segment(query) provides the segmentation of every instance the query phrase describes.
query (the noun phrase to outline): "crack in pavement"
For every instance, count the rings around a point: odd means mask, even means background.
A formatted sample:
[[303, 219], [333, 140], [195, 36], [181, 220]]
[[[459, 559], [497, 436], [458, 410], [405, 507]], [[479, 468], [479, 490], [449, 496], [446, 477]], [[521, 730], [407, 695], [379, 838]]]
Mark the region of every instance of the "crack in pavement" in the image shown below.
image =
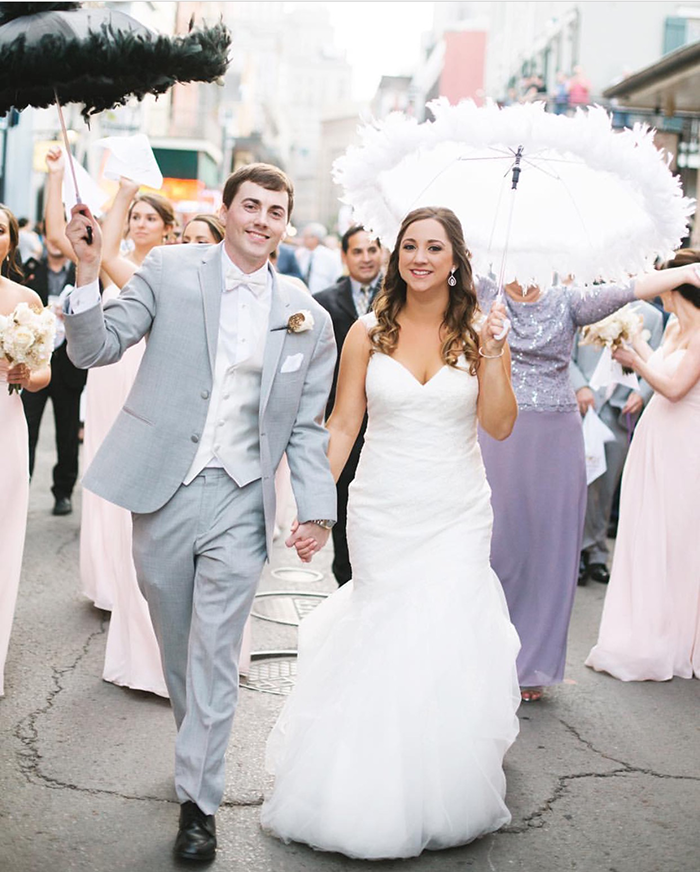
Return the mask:
[[[94, 639], [106, 632], [108, 617], [105, 613], [101, 619], [99, 629], [89, 634], [73, 663], [60, 669], [52, 667], [54, 687], [50, 690], [44, 704], [27, 715], [15, 727], [14, 734], [23, 747], [18, 756], [20, 770], [29, 783], [39, 783], [52, 789], [65, 789], [96, 796], [108, 796], [135, 801], [177, 804], [177, 800], [157, 796], [128, 794], [105, 788], [88, 788], [54, 778], [41, 771], [42, 757], [37, 746], [39, 738], [38, 719], [50, 712], [58, 695], [64, 690], [63, 679], [65, 675], [72, 673], [86, 656]], [[636, 766], [599, 750], [572, 725], [557, 716], [556, 720], [580, 743], [597, 756], [620, 765], [607, 772], [582, 772], [559, 776], [552, 794], [533, 812], [523, 818], [520, 824], [503, 827], [500, 832], [506, 834], [519, 834], [545, 826], [545, 815], [552, 810], [552, 806], [566, 794], [570, 784], [580, 779], [593, 778], [601, 779], [623, 777], [634, 774], [640, 774], [662, 779], [700, 781], [700, 777], [656, 772], [652, 769]], [[221, 803], [221, 808], [252, 808], [261, 806], [264, 800], [262, 794], [248, 800], [226, 800]]]
[[75, 528], [70, 536], [63, 541], [56, 549], [56, 556], [60, 555], [69, 547], [75, 544], [75, 542], [79, 540], [80, 534], [80, 528]]
[[584, 738], [576, 729], [558, 716], [556, 720], [582, 744], [592, 752], [602, 758], [618, 764], [618, 767], [607, 772], [588, 772], [574, 773], [557, 777], [557, 782], [552, 793], [537, 810], [524, 817], [519, 825], [503, 827], [499, 832], [506, 834], [521, 834], [530, 830], [545, 827], [545, 814], [552, 810], [552, 806], [565, 795], [571, 783], [581, 779], [592, 778], [602, 779], [624, 777], [641, 774], [660, 779], [688, 781], [700, 781], [700, 777], [689, 775], [677, 775], [659, 772], [649, 768], [635, 766], [628, 762], [612, 756], [596, 748], [591, 741]]
[[40, 717], [49, 713], [57, 696], [64, 690], [63, 677], [73, 672], [88, 653], [93, 640], [106, 632], [108, 618], [105, 613], [101, 618], [99, 629], [89, 634], [73, 663], [63, 668], [52, 667], [52, 677], [54, 686], [48, 693], [44, 704], [27, 715], [15, 726], [14, 735], [22, 745], [22, 749], [18, 753], [19, 769], [29, 783], [40, 782], [50, 787], [80, 790], [79, 786], [63, 783], [43, 773], [40, 768], [41, 754], [38, 749], [39, 731], [37, 722]]
[[[75, 671], [87, 654], [94, 639], [105, 633], [109, 619], [105, 612], [100, 620], [100, 628], [89, 635], [73, 663], [63, 668], [52, 667], [53, 688], [49, 692], [43, 705], [26, 715], [15, 727], [14, 734], [23, 747], [17, 754], [20, 771], [29, 783], [42, 785], [52, 789], [69, 790], [90, 795], [115, 797], [129, 800], [178, 804], [178, 800], [165, 798], [157, 796], [128, 794], [105, 788], [95, 788], [83, 787], [71, 782], [66, 782], [48, 775], [41, 770], [42, 756], [37, 747], [39, 739], [38, 719], [50, 712], [58, 695], [64, 690], [63, 677]], [[244, 808], [261, 806], [265, 798], [261, 794], [249, 800], [228, 800], [221, 803], [221, 808]]]

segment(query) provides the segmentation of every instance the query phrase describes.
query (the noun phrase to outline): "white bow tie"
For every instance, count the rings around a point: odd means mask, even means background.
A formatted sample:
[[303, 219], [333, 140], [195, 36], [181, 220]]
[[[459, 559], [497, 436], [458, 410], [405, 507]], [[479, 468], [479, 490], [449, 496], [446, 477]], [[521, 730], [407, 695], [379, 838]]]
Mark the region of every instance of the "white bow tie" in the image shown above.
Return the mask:
[[227, 270], [225, 282], [225, 291], [228, 292], [236, 289], [242, 286], [249, 288], [252, 292], [258, 296], [263, 293], [267, 286], [267, 274], [253, 277]]

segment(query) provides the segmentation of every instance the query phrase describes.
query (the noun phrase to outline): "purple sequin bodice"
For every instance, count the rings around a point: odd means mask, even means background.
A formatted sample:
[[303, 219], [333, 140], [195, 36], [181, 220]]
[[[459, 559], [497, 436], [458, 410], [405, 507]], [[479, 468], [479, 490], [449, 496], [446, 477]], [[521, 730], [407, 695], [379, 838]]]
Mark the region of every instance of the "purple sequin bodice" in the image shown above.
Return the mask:
[[[512, 382], [520, 411], [568, 411], [577, 409], [575, 394], [569, 378], [569, 365], [575, 334], [579, 327], [601, 320], [635, 298], [633, 281], [625, 284], [603, 284], [585, 290], [568, 286], [555, 286], [546, 290], [536, 302], [515, 302], [505, 293], [502, 298], [512, 325], [508, 338], [512, 356]], [[497, 294], [497, 285], [489, 278], [479, 278], [477, 284], [479, 303], [483, 312], [487, 313]]]

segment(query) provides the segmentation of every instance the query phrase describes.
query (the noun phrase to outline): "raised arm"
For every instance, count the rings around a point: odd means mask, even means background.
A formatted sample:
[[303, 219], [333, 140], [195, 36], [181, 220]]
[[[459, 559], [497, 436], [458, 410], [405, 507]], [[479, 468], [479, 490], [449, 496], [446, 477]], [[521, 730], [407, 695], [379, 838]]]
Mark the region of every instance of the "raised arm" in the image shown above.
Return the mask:
[[365, 381], [371, 346], [365, 325], [360, 321], [356, 321], [348, 333], [342, 350], [335, 402], [332, 413], [326, 425], [330, 435], [328, 457], [333, 477], [337, 483], [360, 431], [366, 410]]
[[[106, 365], [116, 362], [128, 347], [135, 344], [149, 332], [156, 312], [158, 295], [162, 284], [162, 251], [156, 247], [147, 257], [141, 267], [123, 289], [118, 298], [109, 302], [103, 311], [101, 306], [97, 282], [100, 270], [101, 240], [100, 228], [86, 205], [77, 205], [72, 210], [71, 220], [66, 229], [66, 233], [73, 246], [77, 259], [76, 286], [70, 293], [64, 305], [64, 316], [68, 355], [74, 364], [81, 368]], [[92, 243], [86, 241], [88, 227], [92, 228]]]
[[634, 349], [622, 348], [614, 353], [613, 357], [621, 364], [632, 368], [657, 392], [672, 402], [677, 402], [685, 397], [688, 393], [700, 379], [700, 333], [696, 333], [691, 340], [685, 353], [676, 371], [671, 375], [664, 374], [651, 367]]
[[52, 247], [59, 249], [64, 256], [76, 262], [75, 253], [65, 233], [66, 224], [62, 190], [62, 185], [64, 176], [65, 162], [63, 151], [58, 147], [53, 147], [46, 154], [47, 176], [45, 190], [46, 199], [44, 213], [46, 236], [47, 243]]
[[477, 414], [479, 422], [487, 434], [500, 441], [508, 437], [512, 431], [518, 413], [516, 397], [512, 388], [510, 375], [511, 363], [510, 351], [504, 337], [496, 339], [503, 331], [506, 314], [505, 306], [500, 303], [494, 303], [482, 326], [480, 334], [480, 357], [477, 372], [479, 384], [479, 393], [477, 403]]
[[659, 270], [637, 276], [635, 280], [634, 291], [637, 298], [645, 300], [650, 300], [665, 292], [670, 291], [683, 284], [690, 284], [700, 288], [700, 264], [688, 264], [682, 266]]
[[119, 181], [119, 188], [112, 206], [107, 213], [102, 223], [103, 248], [102, 259], [103, 268], [111, 280], [120, 289], [126, 284], [137, 269], [137, 265], [120, 254], [120, 247], [129, 208], [139, 188], [139, 184], [123, 177]]

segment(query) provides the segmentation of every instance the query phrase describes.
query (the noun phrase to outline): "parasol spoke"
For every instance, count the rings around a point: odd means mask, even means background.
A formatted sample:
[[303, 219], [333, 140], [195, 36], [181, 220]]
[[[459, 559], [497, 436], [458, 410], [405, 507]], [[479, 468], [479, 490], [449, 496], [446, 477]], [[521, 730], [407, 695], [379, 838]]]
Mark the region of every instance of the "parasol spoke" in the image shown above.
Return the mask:
[[503, 156], [495, 157], [487, 157], [483, 156], [473, 157], [460, 157], [456, 159], [459, 161], [476, 161], [499, 160], [512, 160], [512, 154], [504, 154]]
[[561, 177], [557, 174], [544, 169], [544, 168], [538, 166], [528, 159], [523, 157], [522, 159], [524, 163], [526, 163], [532, 168], [539, 171], [552, 178], [558, 181], [561, 181]]
[[452, 160], [441, 169], [425, 186], [413, 200], [410, 205], [411, 209], [419, 201], [422, 196], [444, 173], [458, 162], [460, 158], [459, 157]]

